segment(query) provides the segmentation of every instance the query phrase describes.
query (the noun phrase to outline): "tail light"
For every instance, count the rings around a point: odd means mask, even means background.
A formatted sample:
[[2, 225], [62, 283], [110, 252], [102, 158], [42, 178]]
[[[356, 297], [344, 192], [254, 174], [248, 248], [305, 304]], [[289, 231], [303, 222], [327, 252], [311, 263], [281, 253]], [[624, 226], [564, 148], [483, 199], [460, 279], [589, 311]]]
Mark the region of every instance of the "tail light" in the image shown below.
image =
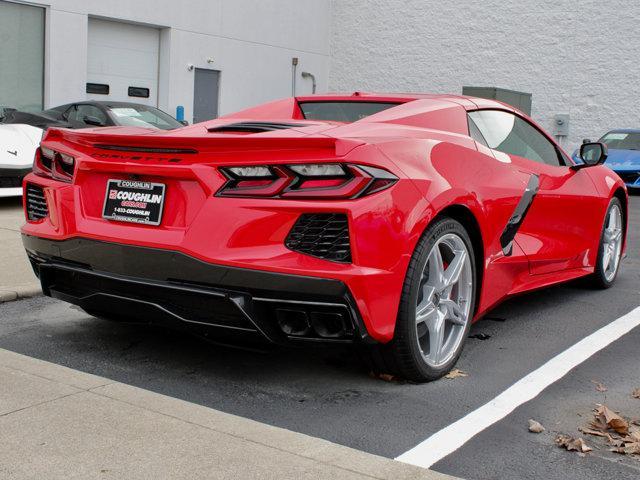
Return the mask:
[[256, 166], [224, 167], [220, 169], [228, 180], [216, 195], [220, 196], [241, 197], [260, 197], [294, 199], [345, 199], [356, 198], [372, 194], [390, 187], [398, 180], [396, 176], [383, 169], [361, 165], [332, 163], [312, 164]]
[[75, 170], [75, 158], [68, 154], [56, 151], [46, 147], [42, 146], [36, 150], [34, 162], [33, 172], [37, 175], [70, 183], [73, 178]]

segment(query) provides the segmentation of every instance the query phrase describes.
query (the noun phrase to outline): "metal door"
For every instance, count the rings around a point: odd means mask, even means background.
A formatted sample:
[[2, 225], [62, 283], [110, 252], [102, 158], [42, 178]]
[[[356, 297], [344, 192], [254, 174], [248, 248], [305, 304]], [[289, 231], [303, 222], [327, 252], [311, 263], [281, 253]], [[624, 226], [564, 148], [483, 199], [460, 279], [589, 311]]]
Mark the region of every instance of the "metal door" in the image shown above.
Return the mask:
[[219, 81], [220, 75], [220, 71], [205, 69], [195, 68], [194, 87], [193, 124], [212, 119], [217, 118], [218, 114]]

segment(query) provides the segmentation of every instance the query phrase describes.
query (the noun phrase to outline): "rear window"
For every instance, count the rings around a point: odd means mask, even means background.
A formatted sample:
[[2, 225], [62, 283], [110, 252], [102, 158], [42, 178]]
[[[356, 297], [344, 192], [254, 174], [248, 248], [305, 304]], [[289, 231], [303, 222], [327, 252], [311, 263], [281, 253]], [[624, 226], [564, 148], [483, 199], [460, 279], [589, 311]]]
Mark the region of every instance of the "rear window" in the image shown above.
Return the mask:
[[354, 122], [361, 119], [393, 107], [399, 105], [399, 103], [354, 101], [350, 102], [346, 101], [328, 101], [326, 102], [300, 102], [299, 104], [305, 119], [324, 121]]
[[114, 106], [110, 107], [110, 111], [116, 124], [122, 126], [133, 126], [149, 128], [150, 127], [166, 130], [171, 130], [185, 126], [169, 115], [155, 108], [143, 105], [135, 104], [130, 104], [127, 106]]

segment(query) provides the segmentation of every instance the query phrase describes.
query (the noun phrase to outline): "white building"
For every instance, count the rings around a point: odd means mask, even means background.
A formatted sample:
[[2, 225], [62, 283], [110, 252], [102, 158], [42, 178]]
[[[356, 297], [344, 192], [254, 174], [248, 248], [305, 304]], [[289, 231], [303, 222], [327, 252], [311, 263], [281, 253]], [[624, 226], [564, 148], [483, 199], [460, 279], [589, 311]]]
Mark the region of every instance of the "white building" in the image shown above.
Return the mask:
[[[634, 91], [640, 64], [633, 48], [640, 40], [640, 29], [636, 26], [640, 6], [632, 2], [584, 0], [525, 1], [519, 0], [461, 0], [454, 2], [425, 0], [113, 0], [0, 0], [0, 105], [38, 108], [49, 107], [86, 98], [104, 98], [147, 102], [175, 115], [177, 105], [185, 106], [185, 119], [198, 120], [292, 94], [293, 57], [300, 59], [296, 69], [297, 94], [311, 93], [311, 77], [301, 75], [304, 70], [316, 76], [318, 91], [404, 91], [461, 93], [463, 85], [507, 88], [532, 94], [532, 116], [552, 132], [555, 114], [569, 114], [569, 137], [560, 139], [569, 148], [583, 137], [596, 138], [613, 127], [640, 127], [640, 98]], [[109, 95], [86, 93], [107, 90]]]
[[[0, 105], [34, 109], [46, 108], [85, 99], [123, 100], [152, 104], [174, 115], [178, 105], [184, 106], [186, 120], [202, 120], [276, 98], [290, 96], [292, 92], [292, 59], [297, 58], [297, 89], [299, 93], [311, 93], [312, 81], [300, 75], [304, 70], [315, 75], [319, 90], [326, 91], [329, 65], [330, 5], [328, 0], [33, 0], [27, 2], [0, 0]], [[194, 103], [200, 110], [194, 112]]]
[[640, 96], [636, 91], [640, 69], [639, 57], [634, 48], [640, 41], [640, 3], [617, 0], [468, 0], [446, 1], [424, 0], [334, 0], [332, 15], [332, 58], [329, 88], [339, 90], [351, 89], [461, 93], [463, 86], [494, 86], [532, 93], [532, 117], [552, 132], [555, 114], [570, 114], [569, 137], [561, 140], [565, 147], [572, 148], [584, 137], [597, 139], [610, 128], [640, 128]]

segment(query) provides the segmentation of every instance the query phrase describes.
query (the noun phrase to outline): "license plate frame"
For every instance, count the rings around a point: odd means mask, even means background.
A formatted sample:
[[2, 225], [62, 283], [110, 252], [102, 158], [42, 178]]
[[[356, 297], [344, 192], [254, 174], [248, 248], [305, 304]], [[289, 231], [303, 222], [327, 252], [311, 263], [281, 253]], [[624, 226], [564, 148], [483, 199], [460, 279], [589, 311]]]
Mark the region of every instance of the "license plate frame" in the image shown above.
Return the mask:
[[102, 213], [102, 217], [108, 220], [155, 226], [159, 226], [162, 220], [166, 195], [166, 184], [134, 180], [110, 179], [107, 182]]

